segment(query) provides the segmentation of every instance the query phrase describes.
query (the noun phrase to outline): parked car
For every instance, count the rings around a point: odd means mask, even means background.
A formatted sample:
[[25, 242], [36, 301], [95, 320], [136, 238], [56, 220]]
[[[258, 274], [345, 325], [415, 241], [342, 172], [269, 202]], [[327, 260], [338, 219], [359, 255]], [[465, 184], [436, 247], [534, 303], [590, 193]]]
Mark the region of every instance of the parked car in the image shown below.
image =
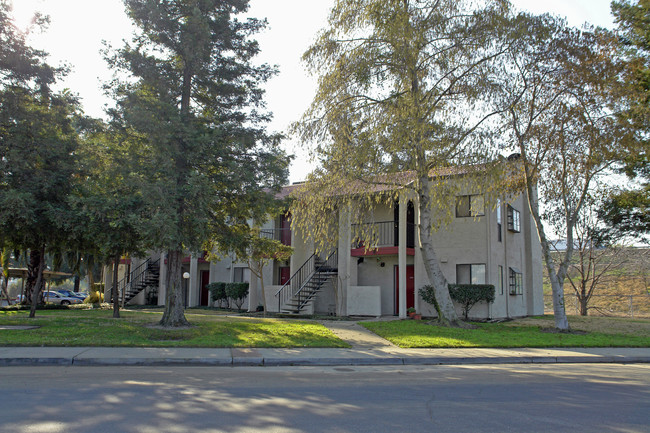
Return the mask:
[[65, 305], [78, 304], [83, 302], [82, 300], [76, 297], [70, 297], [54, 291], [47, 291], [43, 293], [43, 300], [46, 302], [50, 302], [56, 304]]
[[68, 290], [56, 290], [56, 292], [68, 297], [72, 297], [80, 299], [83, 301], [88, 295], [86, 292], [76, 292]]

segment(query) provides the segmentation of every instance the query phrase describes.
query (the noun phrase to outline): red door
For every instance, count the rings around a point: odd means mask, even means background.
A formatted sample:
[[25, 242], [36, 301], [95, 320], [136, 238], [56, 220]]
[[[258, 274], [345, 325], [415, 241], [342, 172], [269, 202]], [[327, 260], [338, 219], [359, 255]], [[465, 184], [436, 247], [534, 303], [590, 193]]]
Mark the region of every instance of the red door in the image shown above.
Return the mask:
[[290, 267], [279, 267], [279, 285], [284, 285], [290, 278]]
[[[406, 270], [406, 309], [414, 307], [415, 303], [414, 284], [414, 265], [407, 265]], [[395, 298], [394, 314], [399, 316], [399, 267], [396, 265], [394, 268], [394, 276]]]
[[209, 283], [209, 271], [201, 271], [201, 280], [200, 303], [201, 306], [209, 306], [209, 300], [210, 294], [207, 286]]

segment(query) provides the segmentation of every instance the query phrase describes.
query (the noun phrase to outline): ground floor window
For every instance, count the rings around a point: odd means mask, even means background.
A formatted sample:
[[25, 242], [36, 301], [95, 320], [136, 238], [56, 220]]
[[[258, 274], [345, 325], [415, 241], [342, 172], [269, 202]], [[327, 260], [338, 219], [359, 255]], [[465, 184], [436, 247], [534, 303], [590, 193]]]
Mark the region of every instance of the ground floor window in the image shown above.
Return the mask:
[[456, 284], [486, 284], [486, 264], [458, 264], [456, 267]]
[[497, 276], [498, 280], [497, 284], [497, 288], [499, 291], [500, 295], [504, 295], [504, 283], [503, 266], [499, 265], [498, 268], [498, 272]]
[[522, 273], [518, 269], [510, 267], [509, 270], [509, 289], [511, 295], [519, 295], [523, 294], [523, 282]]
[[241, 282], [248, 281], [248, 270], [250, 270], [246, 267], [235, 267], [233, 271], [233, 282]]

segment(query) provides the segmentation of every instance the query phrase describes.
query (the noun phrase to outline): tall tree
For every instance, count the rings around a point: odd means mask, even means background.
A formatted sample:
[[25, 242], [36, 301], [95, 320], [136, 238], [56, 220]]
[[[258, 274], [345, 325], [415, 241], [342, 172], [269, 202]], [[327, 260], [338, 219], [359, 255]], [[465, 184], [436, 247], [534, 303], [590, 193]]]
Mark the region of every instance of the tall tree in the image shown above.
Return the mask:
[[75, 151], [78, 139], [74, 124], [78, 111], [77, 99], [68, 92], [53, 93], [50, 86], [66, 71], [50, 67], [44, 61], [46, 53], [31, 49], [25, 42], [25, 35], [16, 29], [10, 16], [8, 2], [0, 1], [0, 245], [11, 245], [15, 248], [30, 252], [26, 290], [27, 301], [32, 303], [31, 318], [35, 313], [35, 308], [44, 281], [42, 273], [45, 265], [45, 248], [58, 248], [65, 242], [66, 236], [62, 228], [69, 211], [67, 200], [72, 187], [73, 176], [75, 172]]
[[[478, 4], [468, 1], [445, 0], [433, 1], [338, 0], [331, 11], [327, 27], [303, 57], [312, 71], [320, 75], [319, 87], [312, 105], [296, 128], [304, 140], [317, 142], [315, 149], [322, 168], [314, 172], [294, 203], [293, 222], [317, 241], [331, 239], [332, 221], [338, 221], [335, 213], [349, 208], [351, 218], [360, 220], [379, 203], [393, 203], [401, 193], [418, 201], [420, 218], [419, 229], [425, 268], [439, 306], [439, 320], [443, 323], [462, 326], [449, 295], [447, 281], [441, 270], [432, 232], [452, 216], [454, 189], [463, 187], [466, 181], [488, 194], [487, 165], [472, 169], [472, 164], [485, 162], [494, 158], [489, 147], [489, 120], [494, 113], [486, 109], [487, 98], [497, 90], [493, 85], [493, 76], [500, 57], [506, 49], [502, 35], [509, 11], [509, 2], [487, 0]], [[472, 176], [449, 176], [463, 172]], [[439, 176], [431, 177], [432, 168]], [[463, 164], [463, 169], [451, 168]]]
[[143, 233], [150, 240], [153, 247], [167, 252], [167, 293], [161, 326], [187, 326], [183, 309], [181, 263], [187, 251], [212, 250], [216, 243], [221, 250], [227, 248], [231, 223], [264, 216], [266, 201], [259, 198], [277, 191], [286, 178], [288, 160], [279, 147], [279, 136], [267, 134], [264, 125], [271, 117], [264, 109], [262, 85], [275, 71], [267, 65], [254, 65], [253, 58], [259, 51], [258, 44], [249, 37], [265, 27], [265, 22], [256, 19], [238, 20], [234, 16], [248, 11], [248, 0], [182, 0], [173, 2], [158, 0], [124, 0], [127, 12], [140, 31], [131, 44], [127, 44], [109, 60], [113, 68], [131, 75], [125, 80], [112, 83], [118, 107], [111, 113], [114, 128], [130, 139], [139, 140], [147, 154], [139, 170], [141, 192], [148, 204], [150, 221]]
[[142, 235], [142, 225], [146, 216], [145, 202], [139, 189], [137, 170], [142, 157], [140, 142], [131, 140], [120, 140], [120, 135], [111, 130], [101, 121], [94, 119], [85, 119], [83, 139], [80, 151], [81, 170], [85, 178], [72, 201], [76, 219], [69, 221], [70, 229], [76, 234], [77, 250], [93, 254], [99, 258], [101, 262], [113, 265], [113, 278], [111, 292], [113, 304], [113, 318], [119, 318], [119, 297], [117, 291], [117, 283], [118, 267], [123, 254], [144, 254], [146, 243]]
[[618, 233], [627, 235], [636, 241], [650, 242], [650, 165], [648, 161], [648, 134], [650, 126], [650, 31], [650, 3], [646, 0], [621, 0], [612, 2], [612, 11], [618, 26], [617, 33], [620, 45], [619, 54], [626, 62], [627, 91], [634, 96], [628, 110], [624, 111], [620, 117], [622, 122], [631, 122], [638, 130], [636, 151], [630, 153], [620, 169], [636, 184], [633, 188], [620, 188], [605, 201], [600, 216]]
[[[591, 191], [617, 160], [623, 157], [630, 131], [617, 121], [620, 70], [613, 58], [615, 44], [611, 34], [599, 28], [591, 31], [567, 28], [564, 22], [549, 16], [538, 17], [521, 14], [513, 23], [508, 66], [503, 73], [503, 96], [501, 100], [506, 126], [505, 136], [521, 155], [529, 206], [536, 225], [553, 294], [553, 305], [556, 329], [569, 330], [564, 303], [564, 284], [574, 251], [575, 228], [584, 205]], [[567, 247], [563, 254], [551, 255], [553, 247], [549, 236], [558, 235], [566, 239]]]
[[616, 270], [625, 268], [627, 262], [634, 258], [635, 250], [619, 243], [621, 237], [618, 233], [603, 225], [598, 219], [597, 210], [601, 205], [602, 197], [606, 196], [603, 191], [593, 191], [587, 199], [576, 222], [574, 247], [575, 255], [569, 267], [567, 274], [567, 279], [576, 296], [580, 315], [587, 316], [590, 308], [590, 303], [595, 293], [614, 284], [619, 275]]

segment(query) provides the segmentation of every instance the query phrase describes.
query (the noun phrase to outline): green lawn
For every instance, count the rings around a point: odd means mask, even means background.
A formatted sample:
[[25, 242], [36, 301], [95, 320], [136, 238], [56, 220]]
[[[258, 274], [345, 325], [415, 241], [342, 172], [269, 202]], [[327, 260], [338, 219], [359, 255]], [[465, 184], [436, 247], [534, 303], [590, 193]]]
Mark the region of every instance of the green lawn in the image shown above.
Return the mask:
[[36, 325], [40, 328], [29, 330], [0, 330], [0, 346], [119, 346], [142, 347], [264, 347], [290, 348], [295, 347], [350, 347], [319, 323], [297, 320], [266, 319], [243, 317], [226, 317], [199, 310], [186, 310], [186, 317], [194, 326], [188, 329], [168, 330], [154, 328], [161, 316], [162, 312], [132, 311], [121, 311], [121, 319], [113, 319], [111, 310], [46, 310], [38, 311], [35, 319], [28, 319], [28, 311], [0, 311], [0, 325]]
[[[504, 323], [476, 323], [477, 329], [468, 329], [448, 328], [429, 324], [425, 321], [405, 320], [382, 322], [361, 322], [364, 327], [403, 348], [427, 348], [496, 347], [506, 348], [517, 347], [650, 347], [650, 333], [648, 329], [649, 321], [633, 321], [627, 322], [631, 327], [640, 324], [638, 333], [618, 331], [610, 332], [605, 330], [593, 331], [585, 330], [583, 334], [568, 334], [543, 332], [542, 329], [553, 328], [552, 315], [536, 318]], [[572, 329], [582, 329], [579, 325]]]

